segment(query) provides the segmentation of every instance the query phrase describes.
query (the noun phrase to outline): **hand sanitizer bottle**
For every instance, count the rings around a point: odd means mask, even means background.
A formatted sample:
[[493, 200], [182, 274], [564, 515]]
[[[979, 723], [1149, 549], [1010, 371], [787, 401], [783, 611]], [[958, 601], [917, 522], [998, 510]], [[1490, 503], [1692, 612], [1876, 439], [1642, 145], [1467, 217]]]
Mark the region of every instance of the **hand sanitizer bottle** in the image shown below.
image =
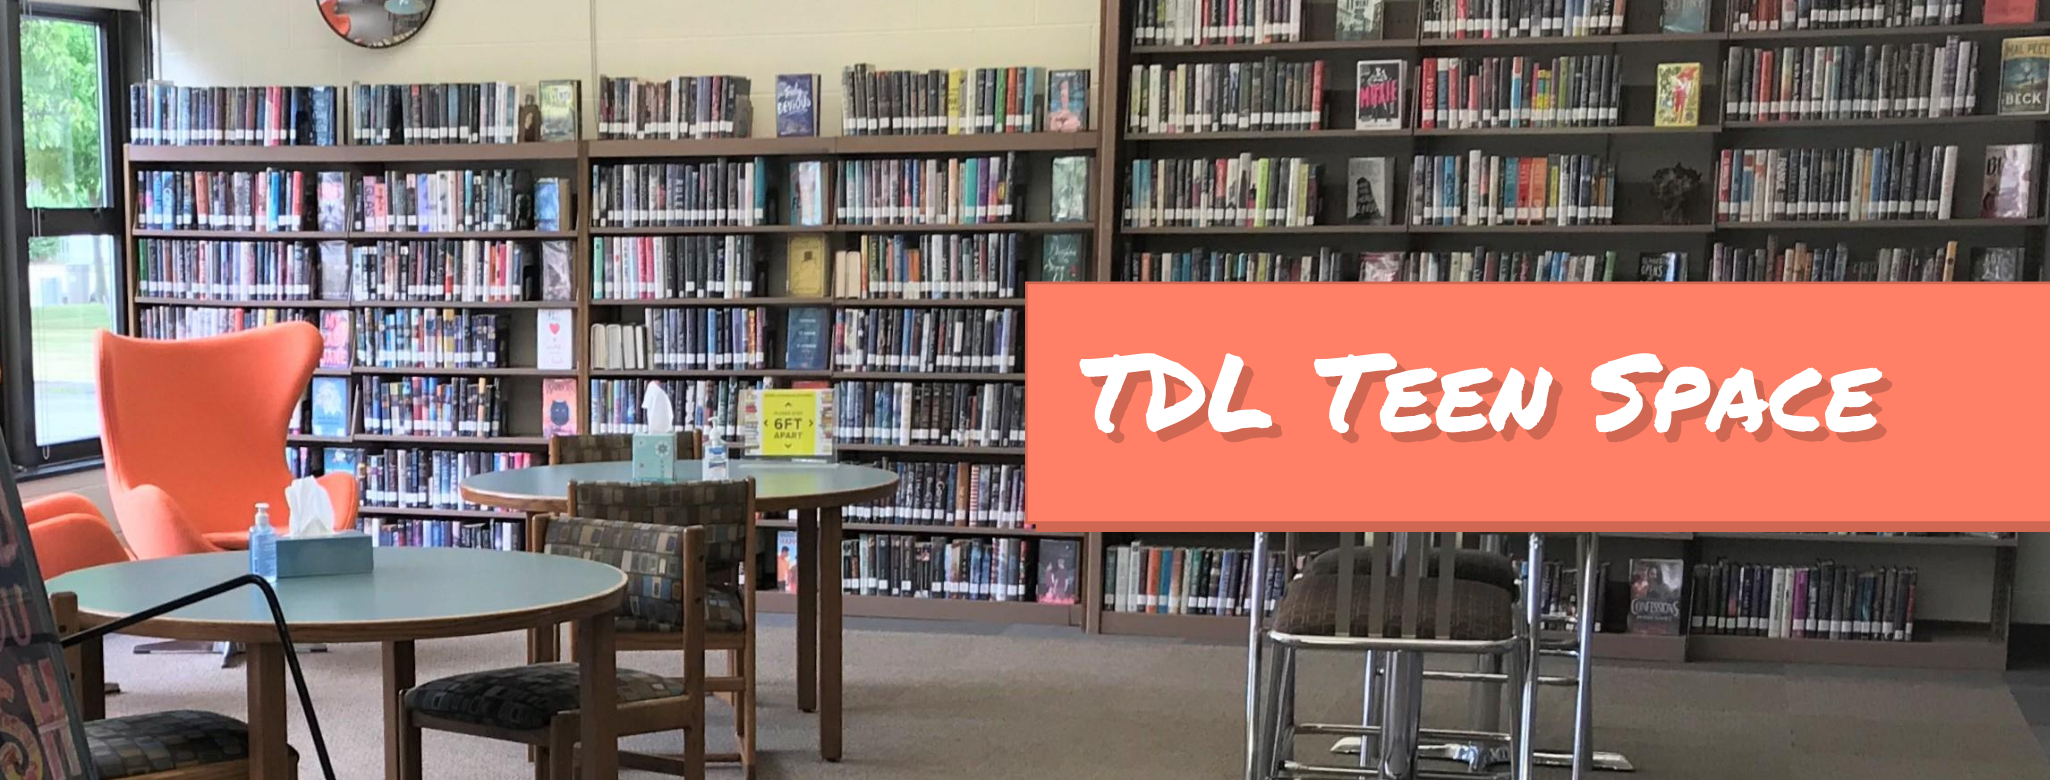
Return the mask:
[[701, 434], [705, 441], [705, 457], [703, 471], [704, 480], [725, 480], [729, 478], [729, 460], [727, 444], [724, 437], [709, 422], [709, 415], [704, 415], [701, 409]]
[[277, 581], [276, 541], [277, 535], [270, 521], [267, 503], [257, 503], [254, 523], [249, 533], [248, 542], [250, 561], [250, 572], [258, 575], [273, 583]]

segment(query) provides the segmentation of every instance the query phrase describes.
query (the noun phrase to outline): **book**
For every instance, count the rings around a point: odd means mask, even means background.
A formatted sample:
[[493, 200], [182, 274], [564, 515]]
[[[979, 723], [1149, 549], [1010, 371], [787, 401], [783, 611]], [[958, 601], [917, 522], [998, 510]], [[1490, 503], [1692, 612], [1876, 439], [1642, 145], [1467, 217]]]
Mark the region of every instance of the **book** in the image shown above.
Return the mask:
[[351, 264], [347, 242], [337, 241], [323, 241], [318, 244], [319, 296], [321, 300], [348, 300], [351, 296]]
[[777, 531], [774, 552], [776, 579], [780, 590], [785, 593], [795, 593], [797, 589], [797, 579], [800, 575], [799, 571], [797, 551], [797, 535], [795, 531]]
[[534, 229], [542, 231], [562, 231], [562, 196], [569, 188], [569, 183], [564, 179], [549, 177], [543, 177], [535, 181], [534, 187], [533, 206], [535, 223]]
[[1347, 179], [1349, 188], [1348, 206], [1348, 221], [1355, 224], [1380, 225], [1392, 224], [1390, 209], [1392, 203], [1390, 191], [1394, 159], [1385, 157], [1363, 157], [1349, 159]]
[[1987, 218], [2025, 219], [2035, 217], [2035, 181], [2041, 155], [2041, 146], [2037, 144], [1993, 144], [1985, 148], [1982, 207], [1980, 217]]
[[325, 232], [342, 232], [348, 230], [347, 209], [347, 173], [338, 171], [323, 171], [318, 173], [317, 198], [317, 230]]
[[1701, 64], [1697, 62], [1683, 63], [1661, 63], [1656, 70], [1656, 99], [1655, 127], [1690, 127], [1699, 125]]
[[1090, 70], [1056, 70], [1048, 73], [1048, 88], [1046, 112], [1048, 132], [1082, 132], [1088, 128], [1088, 108], [1090, 93]]
[[784, 370], [823, 371], [827, 368], [826, 340], [833, 313], [827, 309], [819, 307], [796, 307], [788, 310], [786, 314]]
[[819, 116], [817, 100], [821, 78], [820, 74], [779, 74], [775, 81], [776, 132], [778, 137], [810, 137], [819, 135]]
[[1366, 252], [1361, 254], [1359, 280], [1365, 282], [1386, 282], [1401, 280], [1404, 264], [1404, 255], [1400, 252]]
[[310, 434], [317, 437], [345, 437], [349, 435], [350, 406], [349, 401], [349, 380], [344, 377], [316, 376], [311, 380], [309, 394], [311, 399]]
[[1079, 541], [1043, 539], [1038, 541], [1038, 579], [1035, 590], [1036, 602], [1048, 604], [1073, 604], [1077, 603], [1078, 581]]
[[2024, 264], [2027, 251], [2021, 247], [1991, 247], [1974, 249], [1974, 266], [1971, 278], [1976, 281], [2021, 281], [2024, 277]]
[[1055, 158], [1052, 163], [1052, 183], [1051, 216], [1053, 222], [1081, 222], [1089, 220], [1086, 206], [1091, 158], [1083, 156], [1065, 156]]
[[570, 247], [568, 241], [541, 241], [541, 292], [543, 301], [570, 301], [573, 297]]
[[1342, 41], [1373, 40], [1383, 38], [1384, 0], [1338, 0], [1336, 11], [1336, 39]]
[[804, 226], [822, 226], [826, 224], [827, 200], [825, 179], [826, 175], [825, 163], [821, 161], [800, 161], [792, 164], [790, 175], [792, 193], [790, 214], [793, 224]]
[[362, 457], [362, 450], [356, 448], [342, 447], [325, 447], [323, 451], [323, 474], [346, 474], [357, 475]]
[[323, 345], [318, 367], [322, 369], [346, 369], [350, 368], [352, 312], [331, 309], [320, 312], [320, 327]]
[[2050, 35], [2004, 39], [2001, 46], [2001, 66], [1999, 115], [2033, 115], [2050, 113]]
[[1357, 64], [1355, 130], [1396, 129], [1403, 127], [1404, 81], [1406, 62], [1401, 60], [1367, 60]]
[[2037, 0], [1985, 0], [1983, 12], [1983, 24], [2023, 24], [2037, 21], [2038, 8]]
[[1627, 627], [1630, 634], [1670, 636], [1681, 634], [1686, 618], [1681, 607], [1686, 577], [1685, 563], [1678, 559], [1630, 559], [1630, 597]]
[[576, 409], [576, 378], [547, 378], [542, 381], [542, 429], [544, 437], [577, 435], [578, 431]]
[[576, 141], [580, 132], [579, 112], [581, 104], [579, 80], [541, 80], [539, 87], [539, 101], [541, 117], [539, 140], [546, 142]]
[[1278, 130], [1312, 130], [1324, 127], [1327, 68], [1325, 62], [1284, 62], [1271, 59], [1256, 61], [1221, 63], [1181, 63], [1168, 66], [1134, 65], [1130, 73], [1131, 95], [1127, 113], [1127, 131], [1134, 133], [1201, 133]]
[[[1950, 35], [1944, 41], [1889, 43], [1859, 47], [1824, 46], [1733, 46], [1722, 65], [1723, 120], [1763, 122], [1886, 117], [1935, 117], [1969, 115], [1976, 113], [1980, 42]], [[1920, 74], [1914, 78], [1901, 78], [1902, 72]]]
[[791, 236], [787, 243], [786, 252], [788, 268], [785, 280], [785, 295], [792, 297], [827, 297], [833, 294], [827, 287], [827, 237], [822, 234], [802, 234]]
[[1708, 0], [1664, 0], [1661, 11], [1661, 31], [1667, 33], [1690, 34], [1707, 32]]
[[1042, 281], [1056, 282], [1061, 281], [1081, 281], [1086, 278], [1082, 266], [1082, 236], [1074, 234], [1052, 234], [1043, 237]]
[[575, 311], [568, 309], [541, 309], [536, 312], [537, 321], [536, 334], [536, 367], [545, 370], [566, 370], [575, 368], [573, 346], [574, 333], [572, 324]]
[[1774, 566], [1720, 560], [1713, 564], [1695, 563], [1688, 584], [1688, 633], [1816, 640], [1913, 641], [1918, 572], [1912, 567], [1854, 567], [1827, 561], [1811, 566]]

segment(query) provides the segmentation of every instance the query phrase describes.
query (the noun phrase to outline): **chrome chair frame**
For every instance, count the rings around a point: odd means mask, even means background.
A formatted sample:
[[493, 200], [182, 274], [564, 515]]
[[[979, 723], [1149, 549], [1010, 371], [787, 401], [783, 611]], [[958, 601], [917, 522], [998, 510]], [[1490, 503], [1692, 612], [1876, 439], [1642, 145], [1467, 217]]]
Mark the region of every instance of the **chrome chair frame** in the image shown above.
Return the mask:
[[[1409, 549], [1419, 540], [1430, 546], [1429, 535], [1401, 534], [1369, 551], [1368, 635], [1351, 635], [1354, 536], [1341, 535], [1335, 627], [1333, 636], [1292, 634], [1263, 628], [1265, 593], [1255, 597], [1248, 634], [1247, 780], [1301, 780], [1385, 778], [1389, 780], [1453, 780], [1529, 778], [1535, 761], [1529, 737], [1534, 731], [1537, 676], [1523, 671], [1537, 668], [1538, 646], [1524, 626], [1540, 625], [1539, 598], [1522, 598], [1521, 616], [1509, 637], [1498, 640], [1457, 640], [1417, 637], [1421, 609], [1419, 591], [1427, 566], [1423, 552]], [[1296, 723], [1294, 708], [1296, 653], [1303, 650], [1359, 652], [1366, 656], [1366, 671], [1361, 724]], [[1506, 683], [1519, 716], [1512, 732], [1428, 729], [1421, 726], [1422, 682], [1432, 678], [1456, 681]], [[1514, 757], [1512, 774], [1487, 773], [1487, 762], [1470, 762], [1467, 771], [1432, 771], [1418, 767], [1422, 739], [1505, 746]], [[1360, 738], [1358, 764], [1350, 767], [1310, 764], [1294, 759], [1293, 743], [1298, 735], [1342, 735]], [[1421, 666], [1424, 654], [1461, 654], [1507, 661], [1509, 670], [1501, 675], [1426, 672]], [[1435, 628], [1450, 634], [1454, 579], [1453, 546], [1439, 547]], [[1400, 577], [1400, 636], [1386, 636], [1387, 582]], [[1251, 583], [1266, 583], [1268, 534], [1256, 533]], [[1542, 536], [1532, 536], [1532, 560], [1542, 560]]]

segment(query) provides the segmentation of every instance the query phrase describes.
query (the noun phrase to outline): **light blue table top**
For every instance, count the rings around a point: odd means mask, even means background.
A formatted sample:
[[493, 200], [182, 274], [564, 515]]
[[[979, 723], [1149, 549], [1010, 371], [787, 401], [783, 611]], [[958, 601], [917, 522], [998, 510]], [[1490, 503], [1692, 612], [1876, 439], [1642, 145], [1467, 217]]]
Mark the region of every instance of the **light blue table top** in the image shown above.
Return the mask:
[[[797, 462], [760, 459], [733, 459], [729, 467], [730, 479], [755, 479], [756, 501], [758, 511], [781, 511], [841, 506], [893, 496], [898, 480], [893, 471], [854, 464]], [[476, 503], [532, 511], [562, 511], [570, 482], [632, 481], [630, 461], [612, 461], [503, 470], [473, 475], [460, 484], [465, 499]], [[684, 460], [677, 463], [675, 481], [702, 480], [702, 461]]]
[[[592, 615], [615, 607], [627, 577], [610, 565], [565, 556], [451, 548], [376, 548], [372, 573], [283, 578], [274, 584], [295, 642], [395, 641], [472, 635], [525, 628]], [[48, 591], [75, 593], [86, 618], [119, 618], [248, 572], [247, 552], [226, 552], [116, 563], [71, 572], [49, 581]], [[260, 641], [273, 634], [270, 611], [260, 592], [251, 586], [196, 604], [122, 633], [166, 638], [214, 641]]]

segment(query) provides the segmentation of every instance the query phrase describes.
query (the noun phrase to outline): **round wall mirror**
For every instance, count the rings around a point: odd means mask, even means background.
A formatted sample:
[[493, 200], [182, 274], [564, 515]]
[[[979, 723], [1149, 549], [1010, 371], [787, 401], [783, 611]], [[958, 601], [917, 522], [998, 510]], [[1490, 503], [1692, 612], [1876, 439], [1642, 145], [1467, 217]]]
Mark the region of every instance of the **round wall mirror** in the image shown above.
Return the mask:
[[384, 48], [394, 46], [411, 39], [425, 25], [433, 10], [434, 0], [316, 0], [317, 6], [329, 28], [339, 36], [358, 46], [369, 48]]

